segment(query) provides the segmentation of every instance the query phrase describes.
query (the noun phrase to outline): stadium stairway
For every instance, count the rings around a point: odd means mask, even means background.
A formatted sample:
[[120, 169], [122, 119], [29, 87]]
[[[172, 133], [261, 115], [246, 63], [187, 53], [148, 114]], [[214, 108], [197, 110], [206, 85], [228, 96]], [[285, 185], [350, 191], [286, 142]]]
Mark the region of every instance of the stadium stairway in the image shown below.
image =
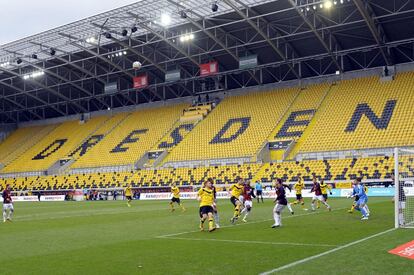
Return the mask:
[[268, 138], [268, 143], [277, 145], [272, 149], [270, 151], [270, 160], [283, 160], [284, 154], [288, 148], [296, 143], [307, 129], [312, 121], [317, 111], [331, 88], [331, 84], [327, 83], [311, 85], [302, 89], [285, 113], [282, 119], [278, 122]]

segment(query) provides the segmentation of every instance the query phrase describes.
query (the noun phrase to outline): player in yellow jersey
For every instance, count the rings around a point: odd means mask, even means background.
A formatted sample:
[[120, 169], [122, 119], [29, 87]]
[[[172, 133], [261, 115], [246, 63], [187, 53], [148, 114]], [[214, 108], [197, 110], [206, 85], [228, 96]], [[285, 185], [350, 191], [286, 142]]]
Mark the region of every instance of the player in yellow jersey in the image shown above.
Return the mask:
[[215, 196], [212, 183], [208, 180], [207, 180], [202, 188], [198, 191], [197, 198], [197, 199], [200, 203], [200, 230], [204, 232], [204, 224], [207, 219], [208, 219], [208, 224], [209, 232], [213, 232], [216, 228], [214, 225], [214, 220], [213, 215], [214, 211], [213, 207]]
[[131, 207], [132, 195], [132, 189], [130, 184], [127, 184], [127, 185], [124, 191], [126, 199], [127, 199], [127, 206], [130, 207]]
[[234, 206], [234, 214], [230, 221], [233, 224], [237, 221], [240, 215], [241, 209], [243, 205], [241, 201], [240, 200], [240, 195], [241, 197], [244, 191], [244, 186], [243, 179], [238, 179], [237, 182], [230, 187], [230, 200], [231, 202]]
[[[332, 191], [332, 186], [330, 184], [326, 184], [322, 179], [320, 182], [320, 186], [323, 198], [324, 198], [325, 202], [328, 200], [328, 191], [329, 189], [329, 194], [332, 195], [331, 189]], [[320, 202], [318, 199], [317, 204], [317, 208], [320, 208]]]
[[291, 203], [291, 205], [295, 205], [299, 203], [301, 204], [302, 209], [306, 210], [308, 210], [304, 208], [304, 200], [302, 195], [302, 191], [305, 187], [305, 186], [301, 178], [299, 178], [297, 183], [293, 185], [295, 186], [293, 187], [296, 193], [296, 199], [295, 201]]
[[171, 188], [171, 192], [172, 196], [171, 200], [169, 203], [169, 204], [171, 208], [171, 212], [175, 211], [174, 204], [175, 203], [177, 203], [181, 208], [182, 212], [184, 212], [186, 210], [180, 200], [180, 191], [178, 187], [177, 187], [175, 183], [173, 183]]

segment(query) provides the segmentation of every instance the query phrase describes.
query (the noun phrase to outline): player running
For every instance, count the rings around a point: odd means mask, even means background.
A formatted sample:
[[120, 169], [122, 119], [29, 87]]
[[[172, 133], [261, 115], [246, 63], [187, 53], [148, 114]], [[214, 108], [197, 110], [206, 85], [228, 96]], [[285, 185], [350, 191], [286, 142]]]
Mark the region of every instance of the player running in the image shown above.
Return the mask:
[[295, 201], [291, 203], [291, 205], [295, 205], [299, 203], [301, 204], [302, 209], [307, 210], [304, 206], [304, 200], [302, 195], [302, 191], [305, 187], [305, 186], [301, 178], [299, 178], [297, 183], [293, 186], [293, 188], [296, 192], [296, 199]]
[[247, 221], [247, 217], [250, 213], [252, 208], [252, 198], [256, 198], [256, 196], [254, 194], [254, 187], [253, 189], [250, 185], [250, 181], [248, 180], [246, 180], [244, 188], [243, 197], [244, 197], [243, 202], [244, 200], [244, 207], [240, 214], [243, 214], [244, 212], [244, 216], [242, 220], [242, 221], [246, 223]]
[[285, 187], [286, 188], [288, 188], [291, 192], [291, 190], [290, 186], [286, 185], [284, 185], [281, 179], [277, 179], [276, 184], [276, 198], [274, 201], [276, 204], [273, 210], [273, 215], [275, 223], [272, 226], [272, 228], [276, 228], [282, 226], [281, 218], [281, 214], [284, 209], [288, 204], [286, 197]]
[[200, 203], [200, 230], [204, 232], [204, 224], [207, 219], [208, 219], [208, 224], [209, 232], [211, 232], [215, 230], [213, 214], [214, 210], [213, 211], [214, 197], [214, 192], [212, 183], [208, 180], [207, 180], [202, 188], [198, 191], [197, 198], [197, 199]]
[[207, 181], [208, 181], [212, 184], [212, 188], [214, 193], [214, 201], [212, 206], [213, 208], [213, 213], [215, 224], [215, 228], [218, 229], [220, 228], [219, 222], [220, 224], [220, 218], [218, 213], [217, 200], [216, 196], [217, 192], [216, 191], [216, 187], [214, 185], [213, 180], [212, 178], [208, 178]]
[[131, 207], [132, 195], [132, 189], [130, 184], [127, 184], [127, 185], [124, 191], [125, 192], [125, 196], [127, 200], [127, 206], [130, 207]]
[[171, 208], [171, 212], [175, 212], [174, 203], [177, 203], [180, 207], [183, 213], [186, 210], [181, 202], [180, 197], [180, 191], [178, 187], [177, 188], [176, 183], [173, 183], [171, 188], [171, 192], [172, 196], [171, 200], [169, 203], [169, 204]]
[[239, 179], [237, 182], [230, 187], [230, 196], [231, 196], [230, 200], [234, 207], [234, 214], [230, 221], [233, 224], [237, 221], [240, 216], [240, 212], [242, 207], [243, 207], [241, 200], [240, 202], [240, 197], [243, 193], [244, 191], [244, 187], [243, 180]]
[[12, 217], [14, 210], [11, 194], [11, 189], [10, 185], [6, 185], [6, 189], [4, 190], [2, 194], [3, 202], [3, 222], [9, 221], [11, 222], [12, 221]]
[[[320, 182], [321, 192], [322, 190], [322, 195], [325, 201], [325, 203], [328, 199], [328, 191], [329, 189], [329, 194], [332, 195], [332, 186], [330, 184], [326, 184], [322, 179]], [[317, 207], [319, 210], [320, 206], [320, 202], [318, 199], [317, 203]]]
[[326, 206], [329, 211], [331, 211], [331, 208], [322, 195], [322, 192], [320, 184], [317, 181], [315, 177], [313, 179], [313, 186], [310, 192], [310, 193], [314, 192], [314, 195], [311, 202], [311, 207], [312, 211], [315, 211], [315, 202], [319, 200], [320, 202]]

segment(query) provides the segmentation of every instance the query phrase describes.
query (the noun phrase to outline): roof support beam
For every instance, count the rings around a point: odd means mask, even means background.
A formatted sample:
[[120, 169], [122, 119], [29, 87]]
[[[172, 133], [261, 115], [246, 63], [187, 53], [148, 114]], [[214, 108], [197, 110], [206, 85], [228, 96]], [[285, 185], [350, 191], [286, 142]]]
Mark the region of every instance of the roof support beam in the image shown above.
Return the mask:
[[[263, 37], [276, 54], [278, 54], [280, 58], [284, 61], [288, 60], [287, 59], [283, 52], [270, 40], [266, 33], [263, 32], [252, 20], [235, 5], [232, 1], [233, 0], [223, 0], [226, 4], [230, 6], [238, 14], [244, 19], [248, 22], [248, 23], [259, 35]], [[294, 74], [299, 80], [300, 76], [295, 70], [293, 65], [289, 63], [288, 65], [293, 74]]]
[[288, 0], [291, 5], [291, 6], [295, 8], [297, 12], [312, 31], [316, 37], [320, 42], [326, 51], [330, 56], [337, 69], [341, 72], [343, 71], [342, 67], [341, 66], [330, 48], [323, 38], [319, 33], [315, 27], [306, 16], [306, 15], [302, 13], [300, 9], [296, 4], [297, 3], [293, 0]]
[[384, 30], [380, 24], [375, 22], [373, 18], [375, 14], [370, 5], [366, 1], [360, 0], [353, 0], [358, 10], [365, 21], [373, 37], [377, 44], [380, 48], [380, 52], [387, 66], [389, 66], [394, 64], [393, 60], [390, 54], [383, 47], [387, 40]]

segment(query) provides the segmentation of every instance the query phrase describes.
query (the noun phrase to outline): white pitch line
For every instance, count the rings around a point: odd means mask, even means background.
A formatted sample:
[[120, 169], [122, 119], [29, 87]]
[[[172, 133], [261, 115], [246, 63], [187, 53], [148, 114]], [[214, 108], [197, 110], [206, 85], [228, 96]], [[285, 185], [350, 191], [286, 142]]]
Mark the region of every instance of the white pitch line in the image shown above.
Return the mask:
[[222, 242], [239, 243], [256, 244], [273, 245], [277, 245], [298, 246], [310, 246], [315, 247], [313, 246], [330, 247], [337, 247], [337, 245], [325, 244], [320, 244], [300, 243], [279, 242], [273, 242], [257, 241], [239, 240], [219, 239], [212, 239], [208, 238], [208, 239], [197, 238], [173, 237], [163, 237], [167, 239], [178, 240], [199, 241], [211, 241]]
[[382, 235], [386, 234], [395, 230], [395, 228], [393, 228], [369, 236], [352, 242], [335, 248], [306, 258], [296, 261], [291, 263], [259, 274], [260, 275], [268, 275], [274, 273], [293, 267], [313, 260], [327, 255], [338, 251], [349, 247], [363, 242]]
[[[195, 230], [193, 231], [189, 231], [177, 233], [170, 234], [158, 236], [154, 237], [156, 238], [166, 238], [171, 237], [188, 234], [193, 233], [200, 232], [199, 230]], [[241, 224], [229, 225], [219, 227], [221, 228], [225, 228], [238, 226], [245, 225], [260, 223], [271, 221], [274, 219], [267, 219], [265, 220], [264, 220], [249, 222]], [[296, 215], [293, 215], [282, 218], [284, 219], [293, 218], [298, 217], [311, 215], [323, 213], [329, 213], [327, 212], [310, 212], [308, 213]], [[347, 209], [346, 207], [342, 208], [338, 208], [331, 211], [337, 211]]]

